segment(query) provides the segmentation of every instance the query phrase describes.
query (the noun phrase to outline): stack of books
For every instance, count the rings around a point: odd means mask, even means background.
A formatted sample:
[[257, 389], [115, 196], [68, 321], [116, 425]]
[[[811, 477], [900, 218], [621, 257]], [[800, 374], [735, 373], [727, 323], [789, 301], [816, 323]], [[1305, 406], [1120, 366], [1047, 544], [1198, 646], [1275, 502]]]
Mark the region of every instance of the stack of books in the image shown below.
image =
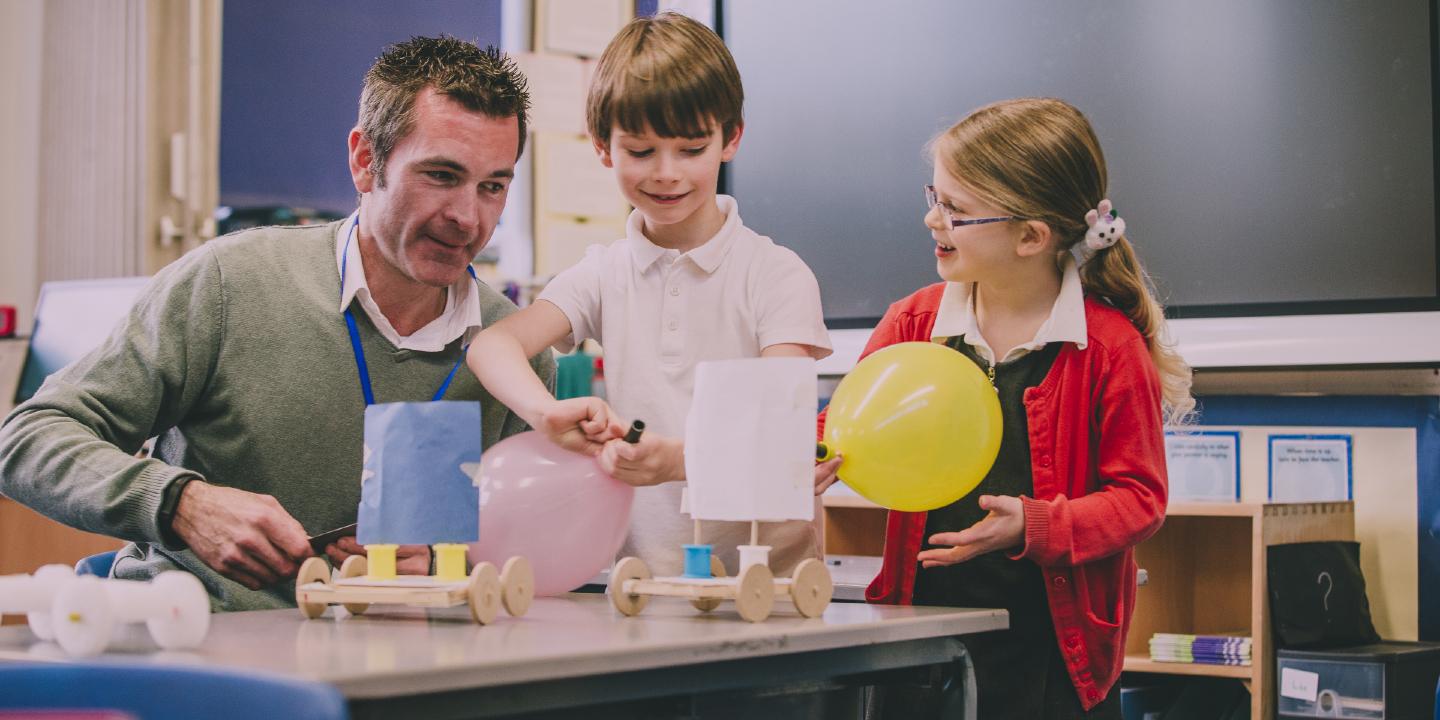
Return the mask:
[[1157, 662], [1189, 663], [1250, 666], [1252, 661], [1251, 654], [1252, 641], [1250, 637], [1234, 635], [1199, 635], [1156, 633], [1150, 640], [1151, 660]]

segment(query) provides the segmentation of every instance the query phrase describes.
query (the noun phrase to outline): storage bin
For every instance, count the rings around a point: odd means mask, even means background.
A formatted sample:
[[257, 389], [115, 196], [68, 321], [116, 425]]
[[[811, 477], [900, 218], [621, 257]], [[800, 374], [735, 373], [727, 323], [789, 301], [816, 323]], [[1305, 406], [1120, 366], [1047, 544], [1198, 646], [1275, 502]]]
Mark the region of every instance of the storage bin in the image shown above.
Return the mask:
[[1367, 720], [1430, 720], [1435, 717], [1435, 689], [1440, 678], [1440, 643], [1388, 641], [1365, 646], [1322, 650], [1277, 650], [1278, 713], [1282, 716], [1355, 718]]

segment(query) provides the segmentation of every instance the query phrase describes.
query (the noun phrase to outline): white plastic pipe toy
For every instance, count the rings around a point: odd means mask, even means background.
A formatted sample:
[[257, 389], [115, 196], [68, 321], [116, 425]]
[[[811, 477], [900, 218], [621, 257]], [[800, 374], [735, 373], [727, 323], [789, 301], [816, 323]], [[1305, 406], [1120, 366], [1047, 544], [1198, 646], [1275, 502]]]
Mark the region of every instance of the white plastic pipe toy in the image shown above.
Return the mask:
[[163, 649], [182, 649], [197, 647], [208, 633], [210, 605], [208, 593], [196, 577], [186, 572], [171, 571], [162, 573], [149, 582], [107, 579], [82, 575], [63, 583], [55, 594], [51, 610], [51, 618], [56, 642], [70, 655], [83, 656], [94, 655], [104, 651], [109, 644], [117, 623], [145, 623], [153, 640]]
[[50, 614], [54, 597], [62, 585], [76, 577], [73, 569], [66, 565], [44, 565], [32, 575], [14, 575], [0, 576], [0, 614], [26, 614], [31, 632], [42, 640], [54, 640], [54, 634]]

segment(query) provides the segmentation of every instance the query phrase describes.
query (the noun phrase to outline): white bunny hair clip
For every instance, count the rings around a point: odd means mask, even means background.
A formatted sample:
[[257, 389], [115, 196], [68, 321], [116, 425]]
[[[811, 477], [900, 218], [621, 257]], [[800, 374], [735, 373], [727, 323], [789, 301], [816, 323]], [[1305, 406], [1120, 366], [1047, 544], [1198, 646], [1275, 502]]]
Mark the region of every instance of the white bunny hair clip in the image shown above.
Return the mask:
[[1094, 252], [1112, 246], [1125, 232], [1126, 226], [1124, 220], [1114, 213], [1111, 201], [1106, 199], [1099, 203], [1098, 210], [1094, 209], [1087, 212], [1085, 218], [1089, 228], [1085, 237], [1085, 245]]

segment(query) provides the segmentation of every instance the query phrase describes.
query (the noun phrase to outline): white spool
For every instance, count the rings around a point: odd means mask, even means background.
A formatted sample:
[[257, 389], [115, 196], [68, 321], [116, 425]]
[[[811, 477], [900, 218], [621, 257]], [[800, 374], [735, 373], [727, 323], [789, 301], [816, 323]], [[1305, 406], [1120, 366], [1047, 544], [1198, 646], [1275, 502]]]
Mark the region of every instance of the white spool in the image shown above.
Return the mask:
[[93, 576], [79, 576], [68, 582], [56, 592], [51, 612], [56, 641], [65, 652], [73, 656], [89, 656], [99, 654], [109, 645], [115, 626], [115, 616], [103, 581]]
[[742, 545], [737, 547], [740, 554], [740, 572], [743, 573], [745, 569], [752, 565], [762, 565], [768, 567], [768, 554], [772, 546], [750, 545]]

